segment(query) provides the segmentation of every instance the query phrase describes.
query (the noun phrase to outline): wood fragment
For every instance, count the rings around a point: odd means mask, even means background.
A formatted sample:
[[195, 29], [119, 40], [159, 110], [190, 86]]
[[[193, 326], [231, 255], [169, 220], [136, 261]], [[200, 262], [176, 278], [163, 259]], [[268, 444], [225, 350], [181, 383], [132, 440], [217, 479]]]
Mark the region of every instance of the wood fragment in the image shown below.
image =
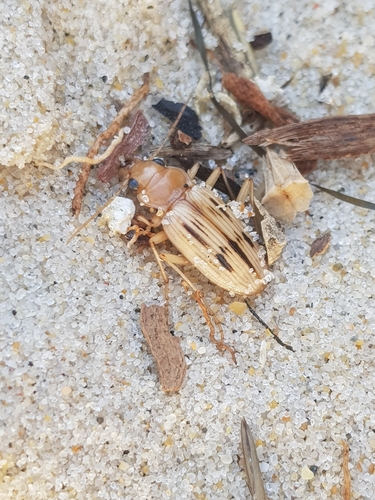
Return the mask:
[[259, 131], [244, 140], [245, 144], [265, 147], [274, 144], [282, 146], [285, 151], [285, 155], [290, 161], [311, 160], [328, 160], [359, 156], [365, 154], [375, 153], [375, 113], [365, 115], [339, 116], [312, 120], [295, 124], [290, 124], [270, 130]]
[[[161, 148], [158, 152], [159, 155], [164, 158], [181, 157], [187, 157], [197, 161], [202, 161], [210, 159], [217, 160], [224, 160], [229, 158], [233, 155], [232, 151], [225, 148], [217, 147], [205, 144], [193, 143], [188, 148], [180, 149], [176, 149], [169, 147], [165, 147]], [[151, 156], [156, 152], [158, 148], [151, 149]]]
[[247, 478], [247, 483], [251, 496], [252, 500], [268, 500], [265, 493], [263, 480], [261, 474], [255, 443], [249, 426], [244, 418], [242, 418], [241, 425], [241, 445], [244, 458], [245, 470]]
[[312, 258], [318, 255], [322, 255], [327, 251], [330, 244], [331, 240], [332, 237], [330, 232], [327, 232], [322, 236], [315, 239], [311, 245], [310, 250], [310, 257]]
[[[128, 102], [123, 107], [107, 129], [98, 136], [93, 145], [86, 156], [91, 159], [95, 157], [103, 144], [114, 136], [119, 130], [123, 122], [140, 101], [149, 93], [149, 85], [148, 76], [146, 76], [145, 81], [141, 88], [135, 91]], [[72, 214], [78, 216], [81, 210], [84, 191], [91, 169], [91, 165], [88, 163], [84, 163], [82, 168], [74, 190], [74, 196], [72, 202]]]
[[184, 150], [189, 147], [192, 143], [192, 138], [179, 130], [175, 130], [171, 136], [170, 137], [170, 143], [171, 147], [175, 150]]
[[142, 111], [138, 111], [134, 116], [130, 124], [130, 132], [123, 136], [121, 143], [117, 145], [112, 153], [100, 166], [98, 170], [97, 176], [100, 181], [106, 182], [110, 181], [116, 174], [121, 165], [121, 162], [132, 156], [135, 151], [143, 144], [148, 128], [148, 123]]
[[277, 127], [280, 127], [285, 124], [285, 120], [276, 107], [272, 106], [263, 94], [259, 87], [252, 81], [246, 78], [240, 77], [233, 73], [225, 73], [222, 79], [222, 83], [226, 90], [232, 94], [237, 102], [246, 109], [249, 108], [253, 109], [270, 121]]
[[186, 364], [184, 355], [181, 348], [179, 339], [172, 336], [169, 331], [168, 324], [168, 315], [167, 308], [155, 305], [149, 306], [142, 304], [140, 316], [141, 328], [147, 342], [156, 361], [161, 385], [163, 391], [169, 394], [177, 392], [182, 387], [186, 372]]
[[261, 50], [265, 48], [272, 43], [273, 39], [272, 34], [271, 32], [264, 32], [255, 35], [253, 41], [250, 42], [251, 46], [253, 50]]
[[349, 468], [349, 449], [348, 444], [345, 440], [341, 440], [341, 444], [343, 448], [343, 476], [344, 474], [343, 483], [343, 500], [350, 500], [351, 498], [351, 480]]

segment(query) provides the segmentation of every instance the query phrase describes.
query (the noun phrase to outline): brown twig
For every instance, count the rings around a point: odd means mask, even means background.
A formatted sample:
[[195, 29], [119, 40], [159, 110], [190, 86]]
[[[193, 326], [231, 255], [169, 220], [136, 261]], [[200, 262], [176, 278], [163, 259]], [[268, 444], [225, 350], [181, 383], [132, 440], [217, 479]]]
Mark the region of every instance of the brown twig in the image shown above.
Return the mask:
[[[107, 129], [98, 136], [93, 145], [86, 156], [91, 159], [95, 157], [103, 144], [114, 136], [119, 130], [124, 120], [142, 99], [148, 94], [149, 86], [148, 76], [146, 76], [142, 87], [136, 91], [134, 93], [128, 102], [123, 107]], [[78, 215], [81, 210], [83, 196], [86, 183], [88, 179], [91, 168], [91, 164], [84, 163], [82, 167], [81, 172], [74, 190], [74, 196], [72, 202], [72, 211], [74, 215]]]
[[245, 139], [244, 143], [250, 145], [267, 146], [273, 144], [279, 145], [285, 150], [285, 154], [290, 161], [309, 160], [327, 160], [358, 156], [375, 152], [375, 114], [366, 114], [368, 115], [338, 116], [311, 120], [300, 123], [290, 124], [270, 130], [259, 131]]

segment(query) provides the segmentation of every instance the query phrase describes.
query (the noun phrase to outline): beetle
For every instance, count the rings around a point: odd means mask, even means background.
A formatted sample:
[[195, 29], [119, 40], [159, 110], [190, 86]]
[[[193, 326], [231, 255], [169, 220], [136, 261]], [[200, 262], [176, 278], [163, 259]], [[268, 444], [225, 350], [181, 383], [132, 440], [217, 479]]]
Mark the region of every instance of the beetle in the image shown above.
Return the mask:
[[[139, 160], [127, 170], [128, 188], [135, 193], [140, 205], [149, 208], [153, 214], [150, 220], [138, 214], [137, 220], [147, 226], [145, 231], [136, 224], [130, 227], [132, 236], [129, 246], [134, 243], [140, 234], [148, 234], [150, 245], [161, 268], [164, 281], [168, 281], [161, 262], [168, 264], [178, 272], [192, 289], [197, 302], [201, 306], [211, 330], [210, 337], [220, 350], [229, 350], [234, 357], [233, 350], [223, 343], [223, 333], [221, 341], [215, 340], [210, 316], [213, 316], [216, 324], [220, 330], [220, 324], [204, 300], [202, 295], [177, 266], [190, 263], [194, 266], [213, 283], [235, 295], [250, 297], [260, 294], [272, 277], [265, 261], [265, 249], [258, 243], [256, 233], [243, 225], [241, 218], [247, 215], [245, 203], [251, 189], [251, 182], [248, 178], [242, 186], [235, 203], [226, 204], [214, 188], [215, 184], [222, 172], [219, 167], [215, 169], [205, 182], [198, 182], [194, 179], [200, 165], [195, 165], [188, 172], [176, 167], [167, 166], [161, 158], [155, 158], [148, 160]], [[154, 246], [169, 239], [182, 256], [165, 253], [158, 253]], [[155, 233], [151, 230], [161, 226], [162, 231]]]

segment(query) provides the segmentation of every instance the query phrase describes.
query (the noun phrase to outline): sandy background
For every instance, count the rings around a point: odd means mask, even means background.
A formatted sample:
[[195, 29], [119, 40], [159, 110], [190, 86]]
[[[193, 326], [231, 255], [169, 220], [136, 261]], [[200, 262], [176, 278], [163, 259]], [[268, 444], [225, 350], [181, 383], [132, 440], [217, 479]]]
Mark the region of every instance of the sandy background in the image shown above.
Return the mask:
[[[160, 303], [161, 291], [157, 277], [158, 269], [149, 251], [136, 255], [106, 229], [93, 224], [67, 247], [66, 239], [78, 223], [71, 217], [70, 205], [78, 169], [76, 165], [58, 173], [34, 166], [39, 160], [59, 161], [69, 154], [85, 154], [97, 134], [114, 118], [116, 102], [125, 102], [141, 83], [144, 72], [151, 73], [152, 93], [142, 106], [153, 128], [149, 146], [160, 142], [169, 126], [149, 106], [161, 97], [184, 101], [197, 84], [204, 70], [198, 53], [187, 45], [194, 34], [185, 1], [66, 1], [54, 2], [5, 0], [1, 30], [0, 149], [1, 304], [0, 371], [0, 499], [248, 499], [244, 477], [238, 465], [240, 420], [245, 415], [256, 437], [267, 494], [270, 499], [342, 499], [342, 439], [349, 441], [353, 499], [375, 498], [374, 289], [374, 214], [317, 193], [309, 210], [284, 229], [289, 244], [273, 270], [275, 279], [255, 302], [257, 312], [296, 349], [295, 355], [275, 344], [249, 314], [237, 316], [227, 307], [234, 299], [197, 275], [195, 269], [186, 269], [189, 276], [197, 279], [222, 320], [227, 342], [237, 348], [237, 367], [228, 356], [222, 357], [208, 339], [208, 330], [196, 304], [185, 294], [177, 276], [171, 274], [171, 328], [180, 339], [188, 364], [186, 382], [179, 394], [170, 397], [161, 393], [153, 361], [140, 331], [139, 310], [141, 304]], [[274, 43], [257, 55], [262, 79], [272, 76], [279, 87], [290, 81], [283, 94], [291, 109], [302, 119], [333, 115], [374, 112], [375, 92], [374, 9], [372, 1], [326, 2], [321, 4], [304, 1], [271, 2], [267, 0], [238, 3], [249, 37], [266, 28], [273, 33]], [[375, 187], [374, 158], [369, 156], [353, 160], [321, 163], [308, 180], [371, 201]], [[80, 222], [87, 218], [117, 187], [101, 183], [91, 176]], [[208, 105], [200, 116], [206, 141], [218, 143], [223, 133], [223, 122]], [[316, 237], [329, 230], [333, 234], [330, 249], [323, 257], [310, 260], [309, 246]], [[252, 165], [252, 157], [243, 149], [236, 151], [235, 161]], [[334, 75], [324, 92], [319, 94], [320, 76]], [[208, 33], [206, 43], [213, 48], [216, 40]]]

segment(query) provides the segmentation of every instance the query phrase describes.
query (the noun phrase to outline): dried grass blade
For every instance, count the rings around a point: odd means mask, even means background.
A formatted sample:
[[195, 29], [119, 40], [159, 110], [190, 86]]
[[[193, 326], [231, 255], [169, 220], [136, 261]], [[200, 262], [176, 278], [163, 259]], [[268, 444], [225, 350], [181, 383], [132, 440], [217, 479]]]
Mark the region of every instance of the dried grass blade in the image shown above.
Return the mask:
[[[196, 43], [197, 47], [202, 59], [209, 77], [209, 88], [211, 101], [224, 119], [232, 128], [239, 136], [243, 140], [246, 136], [246, 134], [229, 112], [221, 105], [215, 97], [213, 92], [212, 85], [212, 81], [210, 73], [208, 64], [207, 53], [201, 28], [197, 18], [195, 12], [192, 7], [191, 0], [189, 0], [189, 7], [193, 25], [194, 27]], [[251, 147], [258, 155], [263, 156], [264, 152], [261, 148]]]
[[97, 176], [100, 181], [104, 182], [108, 182], [111, 178], [115, 176], [121, 164], [120, 157], [127, 158], [133, 155], [133, 154], [143, 143], [146, 136], [148, 127], [149, 125], [142, 111], [138, 111], [135, 115], [130, 125], [130, 132], [124, 136], [120, 144], [116, 146], [116, 147], [112, 153], [101, 165], [98, 170]]
[[314, 183], [310, 183], [311, 185], [324, 192], [342, 201], [352, 204], [352, 205], [371, 210], [375, 210], [375, 203], [369, 202], [368, 201], [357, 198], [350, 196], [344, 194], [315, 184]]
[[358, 156], [375, 152], [375, 113], [366, 115], [338, 116], [312, 120], [300, 123], [289, 124], [275, 129], [257, 132], [244, 140], [244, 144], [263, 146], [277, 144], [283, 147], [289, 160], [294, 162], [300, 160], [327, 160]]
[[242, 418], [241, 425], [241, 443], [245, 465], [245, 470], [247, 477], [247, 483], [253, 500], [267, 500], [264, 488], [264, 486], [260, 470], [259, 462], [253, 437], [249, 426], [244, 418]]

